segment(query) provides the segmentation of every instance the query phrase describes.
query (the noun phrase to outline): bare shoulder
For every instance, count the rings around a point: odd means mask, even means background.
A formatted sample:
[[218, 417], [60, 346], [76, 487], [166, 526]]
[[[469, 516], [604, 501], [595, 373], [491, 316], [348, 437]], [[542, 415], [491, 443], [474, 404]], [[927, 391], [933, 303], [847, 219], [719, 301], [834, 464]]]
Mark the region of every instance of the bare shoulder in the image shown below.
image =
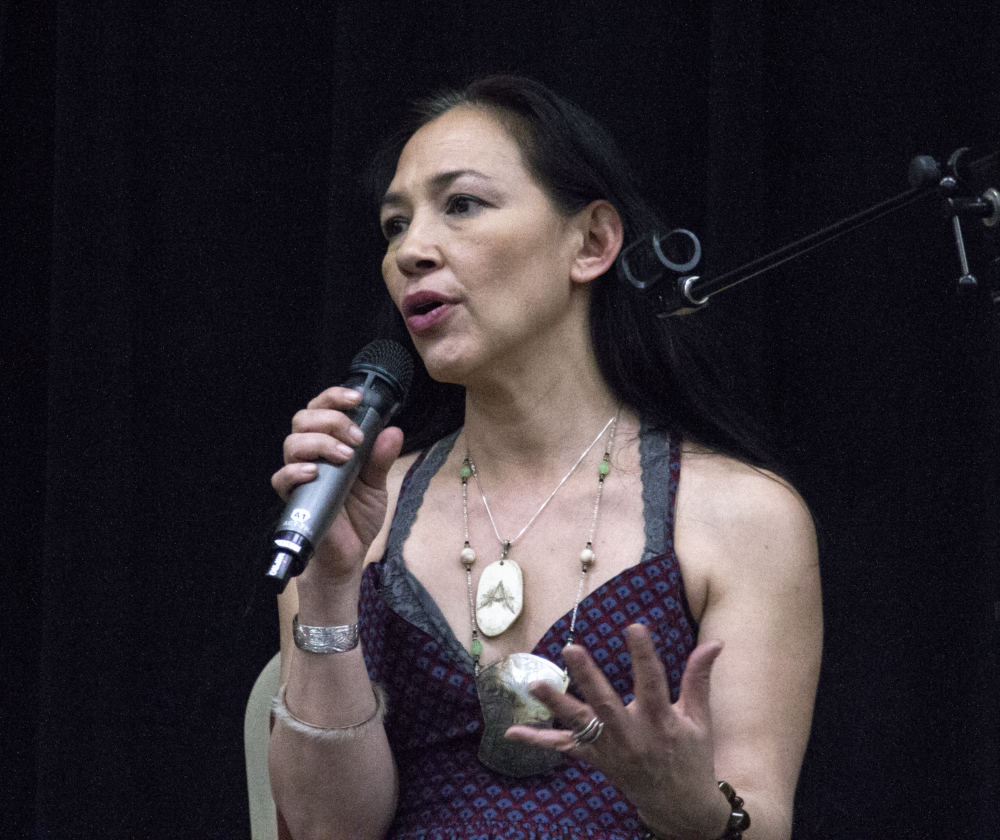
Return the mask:
[[795, 577], [817, 564], [816, 539], [812, 516], [802, 497], [788, 482], [773, 473], [708, 450], [692, 448], [683, 453], [676, 517], [676, 547], [692, 597], [692, 608], [705, 606], [710, 591], [718, 592], [726, 582], [753, 580], [762, 585], [775, 585], [784, 577]]
[[394, 463], [387, 476], [387, 510], [381, 529], [369, 549], [365, 560], [366, 564], [378, 561], [384, 553], [389, 530], [395, 514], [396, 506], [403, 480], [420, 453], [412, 452], [401, 456]]
[[678, 516], [686, 517], [719, 531], [720, 535], [749, 528], [757, 529], [776, 526], [785, 529], [813, 531], [812, 517], [804, 501], [792, 485], [774, 473], [708, 450], [691, 448], [682, 455], [681, 484], [678, 497]]

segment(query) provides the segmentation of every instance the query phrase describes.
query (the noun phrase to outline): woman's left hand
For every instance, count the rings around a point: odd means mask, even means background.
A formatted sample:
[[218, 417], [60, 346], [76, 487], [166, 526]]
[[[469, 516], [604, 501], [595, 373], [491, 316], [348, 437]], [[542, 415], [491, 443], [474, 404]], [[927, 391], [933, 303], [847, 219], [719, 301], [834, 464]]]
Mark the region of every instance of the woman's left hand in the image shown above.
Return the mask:
[[[626, 706], [584, 648], [572, 644], [563, 651], [568, 672], [582, 700], [540, 683], [532, 691], [568, 729], [539, 730], [528, 726], [514, 726], [506, 731], [509, 739], [566, 752], [595, 766], [636, 806], [642, 821], [658, 833], [683, 837], [717, 837], [724, 832], [730, 810], [716, 783], [709, 695], [711, 667], [722, 649], [721, 642], [700, 643], [689, 657], [676, 703], [671, 703], [667, 678], [647, 627], [635, 623], [625, 631], [633, 668], [634, 700]], [[596, 717], [604, 726], [596, 740], [581, 744], [574, 737]]]

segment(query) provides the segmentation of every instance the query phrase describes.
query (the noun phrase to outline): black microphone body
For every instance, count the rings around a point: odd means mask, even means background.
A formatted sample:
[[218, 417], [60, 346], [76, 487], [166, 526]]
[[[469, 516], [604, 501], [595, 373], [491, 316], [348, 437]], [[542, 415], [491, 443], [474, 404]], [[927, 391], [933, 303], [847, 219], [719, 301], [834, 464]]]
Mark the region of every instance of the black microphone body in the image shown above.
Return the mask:
[[289, 578], [298, 575], [304, 570], [317, 542], [329, 527], [344, 503], [362, 466], [370, 455], [375, 439], [404, 401], [412, 375], [412, 361], [406, 350], [395, 341], [379, 340], [369, 344], [354, 357], [343, 386], [362, 392], [362, 400], [358, 406], [345, 412], [362, 431], [365, 438], [349, 460], [339, 465], [317, 461], [318, 473], [316, 478], [295, 488], [291, 494], [272, 537], [270, 562], [266, 577], [283, 590]]

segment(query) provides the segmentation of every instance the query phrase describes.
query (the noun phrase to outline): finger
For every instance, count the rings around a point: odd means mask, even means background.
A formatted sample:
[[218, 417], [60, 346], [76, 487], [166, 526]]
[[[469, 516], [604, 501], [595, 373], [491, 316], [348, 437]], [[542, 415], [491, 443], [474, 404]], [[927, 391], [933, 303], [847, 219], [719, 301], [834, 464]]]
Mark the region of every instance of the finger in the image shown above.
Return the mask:
[[338, 409], [302, 409], [292, 417], [292, 433], [322, 433], [334, 437], [351, 446], [361, 443], [363, 439], [363, 434], [361, 430], [350, 416]]
[[354, 448], [343, 441], [321, 432], [302, 432], [287, 436], [283, 445], [283, 453], [286, 464], [310, 461], [324, 460], [333, 464], [343, 463], [353, 457], [355, 452]]
[[[622, 703], [618, 695], [586, 650], [580, 646], [573, 644], [564, 648], [563, 655], [571, 679], [585, 700], [606, 723], [611, 723], [612, 716], [622, 708]], [[580, 724], [585, 725], [589, 716]]]
[[708, 725], [711, 719], [709, 703], [710, 695], [710, 681], [712, 666], [722, 650], [722, 643], [718, 641], [710, 641], [698, 645], [689, 657], [681, 682], [680, 694], [678, 701], [679, 711], [699, 724]]
[[271, 485], [282, 500], [286, 502], [293, 488], [317, 478], [318, 469], [315, 463], [305, 462], [286, 465], [271, 476]]
[[671, 706], [669, 688], [663, 665], [656, 653], [656, 648], [648, 628], [640, 624], [634, 624], [627, 628], [626, 635], [632, 666], [635, 696], [642, 708], [647, 709], [658, 715]]
[[506, 730], [505, 737], [509, 740], [528, 744], [545, 749], [550, 749], [567, 752], [577, 747], [571, 731], [563, 729], [541, 729], [526, 725], [514, 725]]
[[333, 386], [316, 395], [306, 406], [310, 409], [335, 409], [342, 410], [357, 406], [361, 401], [363, 395], [360, 391], [342, 386]]
[[403, 443], [404, 436], [402, 430], [397, 427], [389, 427], [383, 430], [376, 439], [369, 457], [363, 465], [358, 478], [369, 486], [379, 490], [385, 490], [388, 472], [399, 456]]
[[581, 728], [594, 716], [594, 712], [589, 705], [545, 682], [540, 682], [531, 686], [531, 694], [548, 708], [559, 722], [568, 728], [573, 729]]

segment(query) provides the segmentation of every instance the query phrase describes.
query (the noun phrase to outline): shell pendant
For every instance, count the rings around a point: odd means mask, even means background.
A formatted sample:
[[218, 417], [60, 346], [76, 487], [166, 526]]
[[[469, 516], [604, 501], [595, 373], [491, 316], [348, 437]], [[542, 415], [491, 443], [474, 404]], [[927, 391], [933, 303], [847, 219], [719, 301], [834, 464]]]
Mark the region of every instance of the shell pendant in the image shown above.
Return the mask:
[[514, 653], [487, 667], [475, 678], [485, 726], [478, 755], [480, 763], [508, 776], [521, 777], [549, 771], [563, 760], [563, 753], [507, 740], [504, 736], [507, 729], [513, 724], [526, 724], [539, 729], [552, 728], [554, 715], [547, 707], [530, 694], [530, 686], [539, 681], [546, 682], [560, 692], [566, 692], [569, 682], [568, 676], [553, 663], [541, 657], [526, 653]]
[[483, 571], [478, 584], [476, 600], [476, 620], [479, 631], [488, 637], [494, 637], [508, 629], [521, 614], [523, 606], [523, 574], [518, 564], [509, 559], [500, 559], [489, 564]]

